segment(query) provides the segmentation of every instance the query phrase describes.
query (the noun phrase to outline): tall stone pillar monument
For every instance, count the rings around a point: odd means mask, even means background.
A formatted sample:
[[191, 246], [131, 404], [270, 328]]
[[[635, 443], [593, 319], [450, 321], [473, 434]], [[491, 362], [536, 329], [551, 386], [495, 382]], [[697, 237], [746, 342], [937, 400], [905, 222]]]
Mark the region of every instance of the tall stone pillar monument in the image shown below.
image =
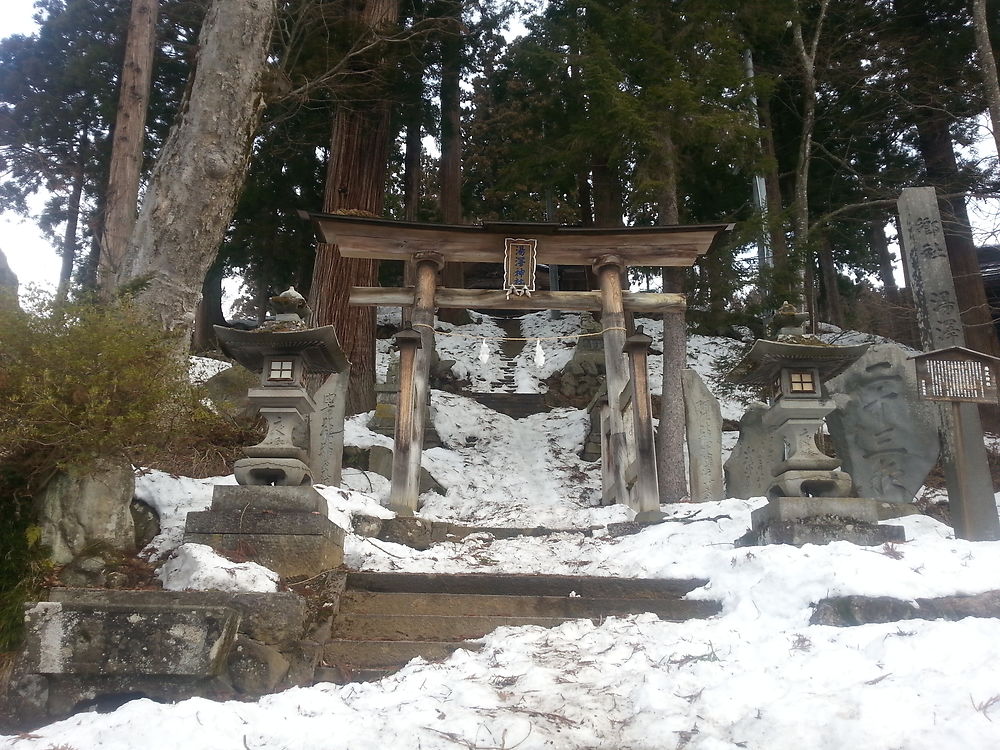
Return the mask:
[[[959, 305], [949, 262], [935, 188], [904, 188], [898, 202], [904, 256], [912, 284], [923, 348], [928, 351], [966, 345]], [[956, 536], [970, 540], [1000, 540], [1000, 529], [978, 407], [971, 402], [957, 405], [957, 420], [948, 405], [940, 406], [942, 459], [949, 495], [952, 518]]]

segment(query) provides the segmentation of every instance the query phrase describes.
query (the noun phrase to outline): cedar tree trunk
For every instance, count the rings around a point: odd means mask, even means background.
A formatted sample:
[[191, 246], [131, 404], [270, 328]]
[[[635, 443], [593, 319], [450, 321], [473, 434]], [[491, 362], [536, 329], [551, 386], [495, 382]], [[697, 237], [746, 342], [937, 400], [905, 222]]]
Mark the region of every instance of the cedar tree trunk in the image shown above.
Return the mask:
[[[351, 286], [376, 286], [378, 282], [378, 264], [376, 260], [342, 257], [336, 245], [320, 243], [317, 247], [310, 297], [315, 325], [335, 325], [348, 360], [352, 363], [346, 409], [349, 415], [374, 409], [375, 359], [375, 308], [348, 305]], [[324, 199], [324, 211], [330, 213], [352, 209], [376, 216], [382, 212], [388, 153], [391, 135], [391, 110], [389, 101], [384, 99], [367, 102], [345, 102], [338, 107], [333, 123]], [[362, 21], [373, 30], [396, 23], [399, 8], [397, 0], [368, 0], [362, 13]]]
[[151, 83], [159, 0], [132, 0], [132, 4], [122, 71], [117, 113], [115, 121], [109, 177], [105, 199], [105, 209], [100, 238], [100, 253], [98, 267], [98, 276], [102, 296], [106, 298], [112, 293], [115, 278], [121, 267], [136, 218], [145, 136], [145, 126]]
[[[442, 70], [440, 88], [441, 122], [440, 197], [442, 220], [445, 224], [462, 224], [461, 184], [462, 175], [461, 91], [460, 86], [462, 44], [461, 21], [461, 4], [453, 1], [449, 7], [449, 26], [442, 39]], [[464, 269], [461, 263], [447, 262], [441, 273], [444, 286], [452, 288], [464, 288]], [[464, 324], [470, 321], [467, 311], [459, 309], [445, 309], [438, 312], [439, 319], [454, 324]]]

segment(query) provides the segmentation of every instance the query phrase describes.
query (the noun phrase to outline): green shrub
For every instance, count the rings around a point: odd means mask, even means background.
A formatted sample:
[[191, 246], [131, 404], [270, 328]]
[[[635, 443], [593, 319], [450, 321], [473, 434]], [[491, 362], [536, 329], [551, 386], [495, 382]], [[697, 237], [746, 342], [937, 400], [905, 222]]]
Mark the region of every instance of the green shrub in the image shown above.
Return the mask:
[[10, 648], [19, 629], [22, 602], [34, 595], [47, 572], [33, 519], [31, 497], [57, 470], [87, 470], [98, 459], [119, 458], [154, 466], [161, 457], [172, 471], [184, 470], [186, 461], [223, 472], [234, 451], [225, 447], [247, 443], [249, 426], [216, 414], [203, 404], [203, 394], [188, 383], [186, 358], [179, 356], [176, 340], [168, 336], [127, 299], [109, 304], [78, 304], [55, 307], [46, 299], [36, 299], [28, 311], [0, 306], [0, 652]]
[[99, 457], [129, 456], [140, 448], [163, 438], [162, 427], [177, 421], [177, 410], [191, 403], [185, 363], [178, 355], [175, 342], [149, 321], [127, 300], [107, 305], [77, 304], [54, 309], [43, 299], [29, 313], [14, 309], [0, 312], [0, 465], [16, 458], [20, 473], [36, 481], [42, 472], [73, 467], [83, 468]]
[[23, 621], [22, 612], [23, 603], [34, 598], [51, 568], [46, 559], [46, 551], [40, 543], [41, 530], [32, 524], [31, 499], [24, 489], [24, 479], [9, 467], [0, 471], [0, 578], [0, 653], [10, 650], [20, 639]]

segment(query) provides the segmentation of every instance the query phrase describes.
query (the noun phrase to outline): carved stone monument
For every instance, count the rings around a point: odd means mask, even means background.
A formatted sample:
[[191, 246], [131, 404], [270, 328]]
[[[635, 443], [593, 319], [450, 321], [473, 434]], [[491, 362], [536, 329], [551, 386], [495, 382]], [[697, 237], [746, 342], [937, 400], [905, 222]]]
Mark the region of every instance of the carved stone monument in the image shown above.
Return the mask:
[[[928, 351], [966, 345], [935, 188], [908, 188], [902, 191], [898, 204], [902, 230], [902, 244], [916, 304], [923, 348]], [[970, 540], [1000, 540], [1000, 523], [995, 502], [978, 407], [973, 403], [960, 403], [955, 406], [940, 405], [942, 461], [948, 489], [952, 520], [957, 537]]]
[[765, 496], [774, 479], [773, 469], [781, 461], [783, 448], [770, 429], [764, 426], [763, 419], [769, 407], [761, 402], [753, 402], [748, 407], [740, 420], [740, 434], [737, 443], [725, 464], [724, 469], [727, 497], [746, 499]]
[[694, 503], [724, 500], [724, 489], [721, 456], [721, 443], [722, 423], [721, 410], [718, 400], [708, 389], [696, 371], [686, 367], [682, 372], [687, 442], [690, 470], [690, 498]]
[[846, 371], [827, 382], [826, 387], [837, 408], [826, 417], [829, 432], [843, 469], [852, 476], [857, 495], [894, 503], [910, 503], [936, 462], [940, 450], [937, 410], [919, 399], [915, 370], [903, 349], [893, 344], [874, 345]]

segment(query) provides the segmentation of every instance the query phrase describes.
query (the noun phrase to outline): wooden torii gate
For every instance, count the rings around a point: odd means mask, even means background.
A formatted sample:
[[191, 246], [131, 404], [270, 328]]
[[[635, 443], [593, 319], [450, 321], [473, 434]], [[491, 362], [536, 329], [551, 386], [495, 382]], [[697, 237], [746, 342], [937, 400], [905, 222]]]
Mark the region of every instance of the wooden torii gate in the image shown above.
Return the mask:
[[[606, 502], [628, 503], [644, 519], [654, 518], [659, 512], [650, 396], [644, 370], [635, 373], [635, 358], [624, 353], [637, 348], [637, 341], [627, 341], [624, 312], [683, 312], [686, 300], [682, 294], [630, 293], [622, 290], [622, 278], [628, 266], [686, 267], [719, 243], [733, 224], [615, 228], [587, 228], [535, 223], [488, 223], [481, 225], [447, 225], [414, 223], [309, 212], [323, 242], [337, 245], [343, 257], [412, 261], [415, 267], [415, 286], [398, 288], [354, 287], [350, 295], [351, 304], [370, 306], [412, 306], [412, 331], [396, 334], [400, 353], [400, 387], [395, 429], [390, 508], [400, 515], [413, 515], [417, 508], [420, 463], [424, 430], [424, 408], [429, 392], [429, 370], [434, 344], [435, 307], [451, 308], [600, 311], [605, 352], [608, 424], [602, 427], [602, 467]], [[529, 296], [509, 296], [505, 291], [438, 288], [438, 273], [446, 262], [504, 263], [505, 239], [526, 238], [536, 239], [538, 263], [591, 266], [599, 279], [599, 291], [535, 291]], [[624, 408], [631, 408], [632, 425], [624, 415]], [[631, 468], [625, 454], [636, 454]]]

